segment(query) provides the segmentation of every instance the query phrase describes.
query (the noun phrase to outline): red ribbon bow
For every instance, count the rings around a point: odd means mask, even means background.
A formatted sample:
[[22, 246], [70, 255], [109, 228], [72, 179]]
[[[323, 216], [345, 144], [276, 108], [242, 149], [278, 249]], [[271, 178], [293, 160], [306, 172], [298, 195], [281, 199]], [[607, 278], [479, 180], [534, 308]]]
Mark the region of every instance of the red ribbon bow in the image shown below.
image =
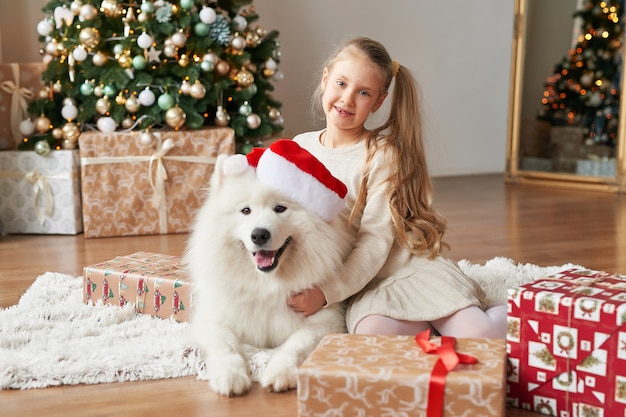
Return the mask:
[[456, 338], [445, 336], [441, 336], [441, 345], [436, 345], [430, 341], [430, 329], [416, 335], [415, 340], [418, 345], [425, 353], [432, 354], [437, 354], [439, 357], [432, 371], [429, 386], [427, 413], [427, 417], [442, 417], [444, 408], [445, 382], [447, 374], [459, 364], [474, 364], [478, 362], [476, 358], [467, 354], [457, 353], [455, 349]]

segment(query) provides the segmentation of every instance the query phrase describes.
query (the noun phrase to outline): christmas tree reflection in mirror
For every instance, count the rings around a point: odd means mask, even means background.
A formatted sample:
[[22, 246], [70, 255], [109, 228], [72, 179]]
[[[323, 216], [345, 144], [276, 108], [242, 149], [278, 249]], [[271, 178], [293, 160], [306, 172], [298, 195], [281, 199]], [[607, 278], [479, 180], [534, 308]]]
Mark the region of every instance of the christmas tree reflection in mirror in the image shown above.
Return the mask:
[[620, 94], [623, 88], [624, 29], [623, 14], [626, 10], [623, 0], [564, 0], [557, 2], [547, 2], [539, 0], [516, 0], [513, 50], [507, 167], [507, 181], [522, 182], [612, 191], [626, 191], [624, 151], [624, 110], [620, 104]]

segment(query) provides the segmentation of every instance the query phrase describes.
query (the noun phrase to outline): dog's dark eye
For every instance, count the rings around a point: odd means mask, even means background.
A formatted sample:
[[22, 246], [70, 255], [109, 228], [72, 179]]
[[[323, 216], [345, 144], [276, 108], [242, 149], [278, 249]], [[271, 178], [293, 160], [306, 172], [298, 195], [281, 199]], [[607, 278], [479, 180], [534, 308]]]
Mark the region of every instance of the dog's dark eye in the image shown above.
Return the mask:
[[277, 213], [282, 213], [286, 211], [287, 209], [287, 207], [281, 205], [277, 205], [274, 210]]
[[251, 209], [249, 207], [245, 207], [241, 209], [241, 213], [245, 215], [249, 215], [251, 213]]

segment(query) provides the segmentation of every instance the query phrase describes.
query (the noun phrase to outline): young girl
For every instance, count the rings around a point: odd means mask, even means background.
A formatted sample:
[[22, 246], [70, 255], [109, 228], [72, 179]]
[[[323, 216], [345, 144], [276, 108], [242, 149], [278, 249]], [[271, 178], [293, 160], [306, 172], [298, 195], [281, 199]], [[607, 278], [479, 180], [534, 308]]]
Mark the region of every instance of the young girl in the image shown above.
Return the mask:
[[[326, 119], [326, 129], [298, 135], [293, 139], [318, 158], [348, 187], [347, 206], [343, 214], [357, 237], [357, 244], [345, 261], [341, 272], [333, 283], [323, 288], [313, 288], [293, 296], [289, 301], [291, 308], [306, 315], [312, 314], [327, 304], [348, 300], [346, 322], [350, 333], [413, 335], [431, 327], [441, 334], [458, 337], [506, 337], [506, 304], [488, 308], [483, 303], [484, 293], [475, 281], [464, 275], [454, 262], [441, 256], [446, 222], [432, 208], [433, 187], [427, 169], [416, 82], [408, 69], [391, 59], [383, 45], [369, 38], [355, 38], [341, 46], [323, 68], [319, 93], [316, 102], [320, 103]], [[364, 128], [368, 116], [378, 110], [386, 98], [391, 81], [395, 79], [388, 120], [380, 127], [370, 130]]]

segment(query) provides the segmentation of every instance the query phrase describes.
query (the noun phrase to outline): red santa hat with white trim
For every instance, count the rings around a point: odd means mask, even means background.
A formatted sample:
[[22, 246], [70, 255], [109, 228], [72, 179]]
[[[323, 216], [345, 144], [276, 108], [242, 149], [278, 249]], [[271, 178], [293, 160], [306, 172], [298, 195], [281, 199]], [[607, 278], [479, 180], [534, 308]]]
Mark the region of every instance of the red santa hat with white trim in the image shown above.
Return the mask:
[[345, 184], [331, 174], [329, 170], [314, 156], [295, 142], [288, 139], [282, 139], [272, 143], [269, 148], [254, 148], [247, 156], [248, 164], [256, 169], [256, 175], [260, 180], [322, 218], [327, 222], [331, 220], [344, 208], [347, 191]]

